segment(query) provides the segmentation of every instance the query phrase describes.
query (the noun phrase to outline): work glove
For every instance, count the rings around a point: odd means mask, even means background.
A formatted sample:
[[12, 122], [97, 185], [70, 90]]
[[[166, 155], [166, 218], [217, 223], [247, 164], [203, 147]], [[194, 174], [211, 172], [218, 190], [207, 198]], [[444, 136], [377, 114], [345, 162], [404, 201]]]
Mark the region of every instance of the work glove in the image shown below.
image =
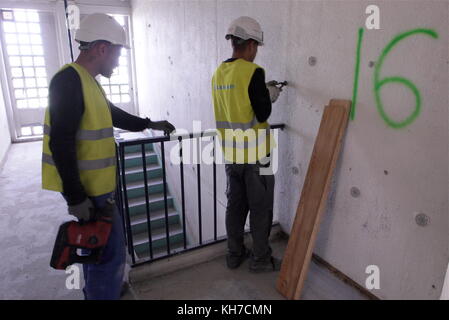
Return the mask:
[[276, 86], [278, 83], [277, 81], [273, 80], [266, 83], [266, 86], [269, 92], [271, 102], [273, 103], [277, 100], [282, 89]]
[[95, 210], [93, 204], [89, 198], [86, 198], [82, 203], [75, 205], [69, 206], [68, 209], [69, 214], [74, 216], [78, 218], [81, 221], [87, 222], [93, 218]]
[[163, 121], [156, 121], [154, 122], [150, 121], [149, 126], [149, 128], [156, 130], [164, 131], [164, 135], [168, 135], [169, 134], [175, 130], [175, 127], [169, 122], [165, 120]]

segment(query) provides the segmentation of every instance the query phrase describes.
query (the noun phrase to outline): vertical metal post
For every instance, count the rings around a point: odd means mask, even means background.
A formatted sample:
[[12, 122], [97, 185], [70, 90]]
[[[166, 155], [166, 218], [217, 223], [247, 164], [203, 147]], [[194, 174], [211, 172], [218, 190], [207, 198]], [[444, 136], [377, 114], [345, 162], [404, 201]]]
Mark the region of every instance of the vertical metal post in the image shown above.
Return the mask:
[[198, 208], [199, 228], [199, 243], [201, 246], [202, 242], [202, 221], [201, 202], [201, 174], [200, 170], [201, 154], [200, 154], [201, 138], [198, 138], [198, 152], [200, 155], [198, 158], [197, 170], [197, 174], [198, 194]]
[[167, 250], [167, 254], [170, 254], [170, 240], [169, 229], [168, 210], [167, 197], [166, 176], [165, 156], [165, 152], [164, 141], [161, 141], [161, 150], [162, 160], [163, 176], [164, 196], [164, 201], [165, 217], [166, 237]]
[[212, 140], [213, 142], [213, 194], [214, 214], [214, 240], [217, 240], [217, 193], [216, 186], [217, 188], [216, 181], [216, 161], [215, 157], [216, 153], [215, 148], [215, 137], [214, 135]]
[[179, 150], [180, 162], [180, 171], [181, 185], [182, 205], [182, 217], [183, 233], [184, 249], [188, 248], [187, 247], [186, 231], [185, 210], [185, 202], [184, 181], [184, 170], [183, 157], [182, 142], [182, 138], [180, 135], [179, 138], [178, 136], [180, 152]]
[[128, 236], [126, 232], [126, 224], [124, 211], [122, 193], [122, 187], [120, 170], [121, 166], [119, 156], [119, 149], [117, 145], [116, 146], [116, 156], [117, 178], [117, 185], [115, 198], [122, 222], [123, 233], [125, 236], [125, 240], [127, 244], [128, 242]]
[[74, 59], [72, 44], [72, 39], [71, 35], [70, 26], [68, 19], [68, 14], [67, 9], [68, 7], [67, 0], [64, 0], [65, 11], [67, 27], [68, 35], [69, 44], [71, 57], [71, 60], [73, 63]]
[[125, 157], [124, 146], [120, 144], [120, 156], [122, 175], [123, 194], [124, 198], [125, 210], [125, 215], [127, 227], [128, 241], [129, 250], [131, 255], [133, 265], [134, 263], [135, 265], [135, 257], [134, 250], [133, 239], [130, 220], [129, 207], [127, 193], [126, 182], [125, 161]]
[[149, 203], [149, 199], [148, 180], [147, 173], [146, 158], [146, 154], [145, 145], [143, 142], [141, 145], [142, 161], [142, 163], [144, 175], [144, 187], [145, 191], [146, 207], [147, 227], [148, 231], [149, 250], [150, 254], [150, 259], [153, 259], [152, 237], [151, 224], [150, 210]]

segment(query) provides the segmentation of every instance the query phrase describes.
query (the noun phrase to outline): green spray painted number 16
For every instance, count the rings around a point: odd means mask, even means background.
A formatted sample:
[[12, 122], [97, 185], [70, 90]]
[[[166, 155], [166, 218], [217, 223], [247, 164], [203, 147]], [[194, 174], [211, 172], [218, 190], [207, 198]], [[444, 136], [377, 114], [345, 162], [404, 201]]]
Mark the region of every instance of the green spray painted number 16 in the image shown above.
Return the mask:
[[[421, 109], [421, 96], [417, 87], [409, 80], [405, 78], [396, 76], [392, 77], [386, 77], [381, 79], [379, 74], [385, 59], [389, 52], [401, 41], [413, 35], [422, 34], [429, 36], [435, 39], [438, 38], [438, 34], [434, 31], [429, 29], [413, 29], [399, 34], [393, 38], [383, 50], [375, 65], [373, 77], [373, 87], [376, 105], [379, 113], [381, 117], [389, 127], [396, 129], [403, 128], [413, 123], [419, 114]], [[381, 97], [380, 92], [382, 87], [390, 83], [396, 83], [401, 84], [409, 88], [415, 96], [415, 106], [411, 114], [401, 121], [396, 121], [390, 118], [386, 112]], [[357, 102], [358, 85], [358, 81], [360, 65], [360, 55], [364, 29], [360, 27], [358, 34], [358, 39], [356, 55], [355, 75], [354, 80], [352, 107], [350, 116], [351, 120], [355, 119], [356, 106]]]

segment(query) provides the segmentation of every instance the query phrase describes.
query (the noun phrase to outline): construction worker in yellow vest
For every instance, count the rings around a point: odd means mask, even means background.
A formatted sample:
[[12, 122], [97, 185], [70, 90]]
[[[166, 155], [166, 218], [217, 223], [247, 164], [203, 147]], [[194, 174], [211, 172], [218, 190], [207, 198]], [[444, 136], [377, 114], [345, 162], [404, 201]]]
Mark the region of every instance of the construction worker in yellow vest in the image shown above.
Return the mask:
[[[93, 208], [101, 208], [110, 203], [116, 188], [116, 153], [113, 126], [134, 132], [150, 128], [168, 133], [175, 129], [168, 121], [155, 122], [128, 114], [112, 104], [106, 97], [105, 93], [95, 78], [98, 74], [110, 78], [118, 63], [122, 48], [129, 49], [125, 30], [114, 18], [105, 14], [92, 14], [82, 20], [74, 38], [79, 43], [80, 54], [74, 63], [65, 65], [53, 76], [49, 88], [49, 106], [46, 111], [45, 118], [42, 163], [42, 184], [44, 189], [61, 192], [67, 203], [69, 213], [80, 220], [90, 221]], [[99, 264], [83, 264], [85, 286], [83, 290], [86, 299], [119, 299], [122, 291], [126, 258], [125, 242], [121, 217], [116, 206], [114, 206], [113, 221], [111, 233]]]
[[[271, 113], [271, 105], [278, 97], [281, 89], [275, 86], [275, 81], [265, 82], [264, 69], [253, 62], [259, 46], [263, 45], [263, 33], [259, 24], [256, 20], [246, 16], [238, 18], [231, 23], [225, 38], [232, 41], [233, 57], [225, 61], [217, 68], [212, 79], [212, 92], [216, 125], [226, 165], [227, 189], [226, 227], [228, 240], [227, 266], [232, 269], [238, 268], [246, 258], [250, 257], [249, 268], [250, 272], [259, 272], [279, 270], [280, 260], [273, 257], [269, 241], [269, 236], [273, 220], [274, 174], [266, 175], [261, 174], [261, 168], [269, 166], [270, 157], [274, 144], [267, 120]], [[252, 251], [244, 246], [244, 229], [249, 210], [250, 214], [250, 226], [253, 243]]]

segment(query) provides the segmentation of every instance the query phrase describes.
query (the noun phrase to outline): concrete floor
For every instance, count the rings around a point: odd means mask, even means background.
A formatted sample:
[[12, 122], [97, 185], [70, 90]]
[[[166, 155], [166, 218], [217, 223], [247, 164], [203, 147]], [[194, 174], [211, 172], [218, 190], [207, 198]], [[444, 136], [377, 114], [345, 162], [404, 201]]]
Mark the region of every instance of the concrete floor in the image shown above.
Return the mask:
[[[12, 144], [5, 165], [0, 170], [0, 244], [0, 299], [83, 299], [81, 289], [67, 289], [66, 284], [67, 276], [64, 271], [53, 270], [49, 264], [55, 237], [60, 224], [71, 219], [68, 215], [65, 203], [59, 193], [41, 190], [41, 142]], [[283, 299], [275, 290], [277, 273], [252, 274], [247, 271], [247, 262], [236, 270], [226, 269], [224, 257], [225, 242], [195, 252], [181, 255], [155, 263], [135, 268], [131, 271], [132, 288], [123, 299]], [[366, 299], [358, 291], [342, 282], [325, 269], [312, 262], [303, 293], [303, 299]], [[281, 257], [286, 245], [285, 241], [273, 241], [273, 249], [276, 256]], [[211, 250], [216, 253], [210, 255]], [[185, 267], [179, 269], [180, 264]]]
[[[154, 266], [157, 262], [132, 269], [130, 275], [134, 298], [145, 300], [164, 299], [183, 300], [207, 300], [211, 299], [228, 300], [280, 300], [285, 298], [274, 289], [279, 272], [255, 274], [248, 272], [248, 261], [244, 262], [238, 269], [232, 270], [228, 269], [223, 254], [227, 250], [224, 242], [209, 248], [201, 249], [202, 253], [195, 254], [194, 261], [204, 261], [187, 267], [183, 265], [186, 259], [175, 257], [168, 261], [161, 262], [161, 266]], [[368, 299], [358, 291], [340, 280], [324, 268], [312, 262], [310, 266], [308, 276], [305, 283], [301, 299], [306, 300], [363, 300]], [[287, 244], [286, 240], [275, 239], [271, 243], [274, 257], [282, 257]], [[181, 267], [177, 270], [170, 270], [172, 266], [176, 269], [176, 265]], [[252, 247], [248, 238], [245, 245]], [[141, 273], [135, 277], [133, 273]], [[213, 259], [207, 259], [208, 254]]]
[[53, 246], [59, 225], [64, 222], [70, 220], [65, 203], [60, 194], [42, 190], [41, 185], [41, 154], [42, 142], [31, 142], [11, 145], [4, 167], [0, 170], [0, 193], [1, 197], [0, 206], [0, 299], [83, 299], [82, 291], [76, 289], [68, 290], [65, 284], [67, 277], [64, 271], [56, 271], [49, 266]]

